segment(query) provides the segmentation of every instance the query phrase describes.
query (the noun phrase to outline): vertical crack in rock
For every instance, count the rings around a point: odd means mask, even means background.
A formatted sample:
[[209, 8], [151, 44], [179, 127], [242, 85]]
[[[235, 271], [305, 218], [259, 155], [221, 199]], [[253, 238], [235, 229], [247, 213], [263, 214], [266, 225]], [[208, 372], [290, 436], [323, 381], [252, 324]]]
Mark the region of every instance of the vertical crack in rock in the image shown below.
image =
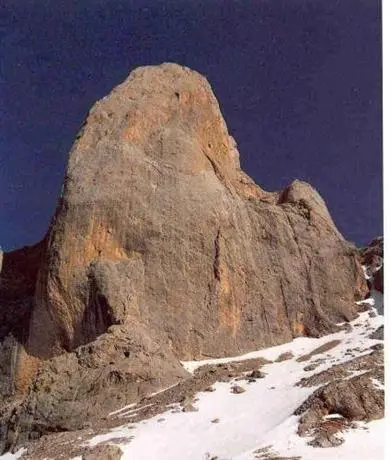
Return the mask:
[[283, 279], [280, 279], [280, 286], [283, 302], [284, 307], [285, 311], [286, 319], [289, 325], [290, 321], [290, 315], [288, 307], [288, 301], [286, 297], [283, 283], [284, 283]]
[[221, 281], [220, 264], [220, 255], [221, 257], [220, 250], [220, 228], [218, 228], [216, 236], [214, 240], [214, 257], [213, 268], [214, 278], [219, 282]]

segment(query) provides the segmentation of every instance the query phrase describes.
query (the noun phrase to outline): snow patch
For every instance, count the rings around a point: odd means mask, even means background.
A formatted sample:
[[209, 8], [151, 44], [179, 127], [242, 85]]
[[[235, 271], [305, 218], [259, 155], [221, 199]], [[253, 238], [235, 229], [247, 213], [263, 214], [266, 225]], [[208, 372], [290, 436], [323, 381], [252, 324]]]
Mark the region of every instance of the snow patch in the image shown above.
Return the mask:
[[120, 438], [131, 438], [134, 434], [134, 430], [129, 428], [125, 426], [121, 426], [123, 427], [113, 429], [107, 433], [98, 435], [88, 440], [86, 444], [90, 447], [93, 447], [99, 444]]
[[132, 403], [130, 404], [110, 413], [109, 416], [113, 416], [121, 413], [128, 410], [129, 409], [131, 409], [137, 405], [137, 403]]
[[20, 458], [26, 451], [28, 449], [22, 448], [13, 454], [11, 453], [7, 453], [5, 454], [0, 456], [0, 459], [3, 460], [16, 460]]
[[132, 409], [128, 411], [119, 413], [118, 416], [119, 417], [132, 417], [137, 415], [140, 410], [147, 408], [152, 406], [154, 404], [149, 404], [133, 409]]
[[168, 387], [162, 389], [153, 393], [149, 394], [148, 397], [152, 397], [164, 392], [177, 386], [180, 382], [178, 382]]
[[358, 305], [367, 304], [368, 304], [372, 306], [376, 305], [375, 304], [375, 300], [373, 298], [369, 297], [369, 298], [359, 301], [354, 302]]
[[385, 390], [385, 385], [381, 383], [378, 379], [373, 378], [371, 379], [374, 387], [380, 390]]
[[369, 266], [363, 265], [362, 264], [363, 273], [364, 271], [364, 276], [366, 280], [370, 280], [372, 277], [369, 275], [367, 269], [368, 271]]

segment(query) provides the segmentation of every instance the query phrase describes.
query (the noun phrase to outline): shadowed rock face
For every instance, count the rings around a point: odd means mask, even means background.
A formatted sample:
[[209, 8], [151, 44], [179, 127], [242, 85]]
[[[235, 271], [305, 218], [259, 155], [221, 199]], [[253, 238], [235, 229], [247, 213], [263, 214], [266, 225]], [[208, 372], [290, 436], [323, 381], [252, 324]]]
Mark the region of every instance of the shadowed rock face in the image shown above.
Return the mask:
[[22, 248], [9, 253], [0, 254], [0, 341], [5, 338], [10, 333], [21, 342], [25, 341], [31, 312], [33, 307], [33, 303], [37, 274], [40, 267], [43, 256], [44, 248], [44, 241], [34, 246]]
[[[139, 68], [92, 109], [71, 151], [62, 195], [45, 243], [45, 256], [34, 281], [32, 314], [24, 343], [28, 355], [42, 361], [35, 387], [31, 387], [24, 407], [50, 415], [52, 426], [62, 427], [61, 400], [68, 398], [66, 384], [61, 376], [65, 368], [80, 390], [72, 395], [72, 405], [85, 393], [102, 395], [116, 384], [109, 377], [98, 384], [94, 381], [90, 390], [83, 387], [90, 369], [120, 369], [121, 388], [128, 386], [130, 398], [136, 398], [152, 388], [171, 383], [185, 375], [178, 360], [225, 356], [286, 342], [299, 335], [320, 335], [334, 330], [334, 324], [352, 318], [357, 310], [354, 301], [363, 298], [367, 289], [354, 246], [346, 242], [335, 227], [322, 199], [310, 185], [296, 180], [282, 192], [264, 192], [240, 169], [238, 152], [221, 115], [218, 104], [206, 79], [194, 71], [172, 64], [158, 66]], [[45, 384], [55, 396], [55, 402], [47, 410], [41, 402]], [[126, 345], [116, 358], [114, 342], [119, 334]], [[92, 364], [86, 346], [90, 342], [99, 351]], [[138, 374], [140, 363], [144, 363], [143, 376]]]
[[368, 287], [372, 290], [378, 291], [382, 293], [384, 292], [384, 284], [383, 241], [383, 237], [377, 237], [366, 247], [360, 249], [360, 254], [361, 262], [366, 268], [366, 272], [369, 277], [368, 283]]
[[29, 324], [34, 305], [35, 288], [38, 271], [44, 257], [45, 241], [30, 247], [25, 247], [0, 256], [0, 294], [0, 411], [2, 397], [26, 389], [30, 382], [31, 377], [35, 374], [36, 368], [26, 357], [24, 347], [28, 340]]

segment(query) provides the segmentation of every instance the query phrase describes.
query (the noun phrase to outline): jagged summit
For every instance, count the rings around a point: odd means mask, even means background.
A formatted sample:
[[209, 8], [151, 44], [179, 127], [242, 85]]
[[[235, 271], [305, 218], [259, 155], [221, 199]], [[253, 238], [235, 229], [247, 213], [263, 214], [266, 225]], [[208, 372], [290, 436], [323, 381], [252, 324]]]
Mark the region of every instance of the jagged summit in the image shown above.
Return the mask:
[[[216, 99], [206, 79], [196, 72], [174, 64], [138, 68], [106, 97], [94, 105], [70, 153], [62, 195], [46, 239], [35, 250], [39, 257], [29, 281], [28, 297], [21, 293], [9, 302], [3, 280], [11, 273], [5, 256], [0, 287], [0, 319], [23, 306], [26, 313], [23, 329], [17, 336], [10, 326], [0, 339], [13, 335], [13, 345], [7, 345], [4, 360], [14, 355], [7, 409], [3, 413], [6, 444], [18, 432], [45, 432], [55, 426], [59, 429], [72, 429], [121, 405], [187, 376], [179, 360], [229, 356], [286, 342], [303, 335], [318, 336], [338, 329], [336, 324], [355, 317], [357, 309], [355, 302], [365, 296], [367, 289], [356, 249], [344, 240], [336, 228], [321, 197], [310, 185], [296, 180], [282, 192], [265, 192], [240, 169], [239, 154], [222, 116]], [[17, 414], [12, 425], [8, 421], [12, 410]]]

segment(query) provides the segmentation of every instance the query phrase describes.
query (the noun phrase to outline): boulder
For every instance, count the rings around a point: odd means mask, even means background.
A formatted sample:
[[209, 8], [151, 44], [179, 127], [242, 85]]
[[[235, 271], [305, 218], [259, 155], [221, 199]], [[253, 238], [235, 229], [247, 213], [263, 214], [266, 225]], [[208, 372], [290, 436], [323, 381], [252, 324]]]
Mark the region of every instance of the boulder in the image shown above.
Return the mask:
[[99, 444], [90, 450], [82, 456], [82, 460], [119, 460], [122, 458], [123, 454], [122, 450], [117, 445], [103, 444], [104, 445]]

